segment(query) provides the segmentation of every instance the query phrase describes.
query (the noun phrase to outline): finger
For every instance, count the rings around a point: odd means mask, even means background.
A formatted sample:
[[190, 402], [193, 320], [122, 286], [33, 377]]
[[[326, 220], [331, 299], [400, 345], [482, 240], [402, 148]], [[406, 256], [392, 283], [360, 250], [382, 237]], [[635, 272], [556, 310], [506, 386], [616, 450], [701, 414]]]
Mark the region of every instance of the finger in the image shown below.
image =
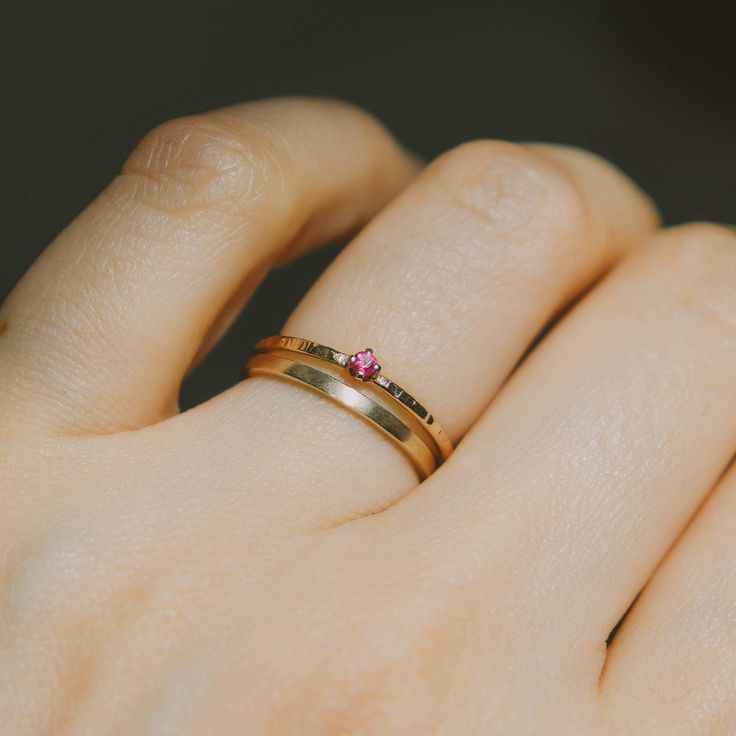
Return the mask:
[[243, 301], [274, 262], [346, 233], [364, 222], [412, 177], [416, 165], [372, 118], [348, 105], [324, 100], [286, 99], [252, 103], [166, 123], [145, 137], [111, 185], [54, 242], [17, 287], [0, 312], [2, 326], [0, 383], [6, 419], [77, 431], [102, 432], [145, 425], [174, 412], [181, 378], [236, 294]]
[[736, 473], [732, 471], [715, 493], [659, 569], [619, 631], [609, 651], [602, 682], [603, 694], [621, 725], [621, 733], [726, 734], [736, 733], [736, 659], [733, 655], [736, 643]]
[[736, 361], [735, 301], [736, 261], [734, 235], [725, 229], [702, 225], [670, 230], [615, 271], [544, 340], [465, 440], [439, 481], [407, 500], [401, 513], [462, 528], [468, 551], [504, 565], [510, 605], [522, 608], [517, 621], [535, 631], [546, 631], [542, 646], [553, 647], [557, 655], [593, 657], [600, 667], [606, 638], [731, 458], [736, 446], [736, 372], [727, 369]]
[[[625, 248], [654, 226], [655, 216], [647, 199], [610, 165], [582, 152], [530, 148], [483, 141], [461, 147], [438, 160], [351, 243], [311, 290], [283, 330], [349, 352], [373, 346], [386, 374], [423, 402], [457, 442], [496, 391], [542, 326], [555, 311], [598, 276]], [[340, 408], [298, 387], [256, 377], [212, 404], [210, 423], [218, 436], [262, 436], [260, 456], [276, 455], [284, 486], [305, 497], [312, 511], [336, 518], [372, 510], [394, 500], [417, 482], [405, 457], [382, 437]], [[317, 501], [303, 474], [317, 473], [322, 491]], [[289, 468], [298, 469], [299, 481], [289, 477]], [[294, 498], [286, 489], [278, 498]]]

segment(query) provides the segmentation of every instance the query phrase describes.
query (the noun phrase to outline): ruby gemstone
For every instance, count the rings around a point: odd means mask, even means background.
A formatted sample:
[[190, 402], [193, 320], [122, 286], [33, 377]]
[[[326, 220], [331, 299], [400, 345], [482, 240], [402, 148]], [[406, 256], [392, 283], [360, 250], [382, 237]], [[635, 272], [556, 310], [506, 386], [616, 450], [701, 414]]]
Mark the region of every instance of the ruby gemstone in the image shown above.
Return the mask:
[[371, 378], [378, 372], [379, 364], [377, 359], [372, 352], [365, 351], [361, 351], [350, 357], [349, 368], [350, 372], [355, 376], [363, 380]]

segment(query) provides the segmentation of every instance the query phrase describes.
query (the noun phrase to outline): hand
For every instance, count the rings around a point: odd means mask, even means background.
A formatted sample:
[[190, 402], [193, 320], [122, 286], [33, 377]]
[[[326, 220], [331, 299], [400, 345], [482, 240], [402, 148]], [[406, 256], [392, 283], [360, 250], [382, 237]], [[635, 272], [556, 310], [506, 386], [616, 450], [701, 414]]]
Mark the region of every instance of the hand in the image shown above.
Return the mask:
[[[736, 247], [732, 231], [703, 223], [655, 233], [656, 215], [647, 198], [609, 164], [576, 149], [482, 141], [459, 146], [421, 172], [374, 120], [349, 106], [323, 101], [280, 99], [169, 122], [146, 137], [107, 190], [56, 239], [0, 309], [0, 702], [4, 734], [453, 734], [727, 734], [736, 732], [736, 478], [723, 473], [736, 447]], [[450, 460], [421, 485], [404, 455], [372, 428], [318, 395], [273, 378], [252, 378], [184, 415], [176, 410], [181, 377], [204, 355], [271, 267], [368, 223], [293, 313], [283, 331], [350, 351], [372, 345], [389, 375], [428, 405], [458, 446]], [[586, 295], [526, 354], [545, 324], [585, 291]], [[609, 648], [605, 639], [643, 588], [642, 594]]]

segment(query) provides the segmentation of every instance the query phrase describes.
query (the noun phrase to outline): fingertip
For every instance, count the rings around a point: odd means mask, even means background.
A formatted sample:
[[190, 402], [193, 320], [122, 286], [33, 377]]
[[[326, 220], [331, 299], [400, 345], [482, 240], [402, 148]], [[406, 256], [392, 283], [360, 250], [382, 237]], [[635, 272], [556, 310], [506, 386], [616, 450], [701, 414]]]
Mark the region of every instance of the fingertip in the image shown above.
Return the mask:
[[585, 149], [567, 145], [543, 143], [527, 143], [526, 146], [565, 170], [577, 184], [581, 193], [607, 225], [611, 242], [621, 250], [633, 248], [661, 224], [661, 215], [651, 196], [646, 192], [628, 175], [617, 166], [601, 156]]

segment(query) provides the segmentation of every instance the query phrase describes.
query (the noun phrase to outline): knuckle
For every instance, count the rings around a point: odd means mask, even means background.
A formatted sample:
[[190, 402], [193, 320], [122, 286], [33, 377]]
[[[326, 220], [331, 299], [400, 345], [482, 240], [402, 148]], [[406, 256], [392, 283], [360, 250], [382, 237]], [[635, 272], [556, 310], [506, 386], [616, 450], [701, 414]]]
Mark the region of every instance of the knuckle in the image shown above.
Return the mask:
[[327, 692], [340, 688], [341, 697], [338, 703], [333, 703], [330, 698], [324, 697], [318, 699], [325, 705], [319, 706], [321, 721], [335, 725], [334, 733], [392, 733], [389, 724], [393, 721], [403, 721], [407, 707], [427, 707], [427, 703], [412, 703], [413, 698], [406, 698], [406, 690], [416, 689], [407, 686], [407, 681], [416, 679], [416, 675], [408, 672], [397, 663], [380, 662], [375, 653], [356, 651], [356, 647], [348, 642], [332, 655], [340, 664], [327, 673], [322, 672], [320, 676], [322, 688]]
[[701, 260], [705, 263], [724, 258], [730, 261], [736, 251], [736, 231], [726, 226], [714, 223], [704, 222], [699, 222], [682, 226], [671, 231], [674, 236], [673, 242], [676, 252], [684, 257]]
[[664, 270], [667, 282], [676, 301], [687, 311], [703, 317], [708, 321], [736, 336], [736, 233], [727, 227], [709, 223], [695, 223], [670, 230], [654, 247], [656, 258], [655, 268]]
[[[420, 727], [422, 733], [428, 724], [441, 717], [441, 707], [430, 698], [431, 681], [427, 674], [432, 665], [430, 658], [425, 652], [413, 653], [421, 662], [414, 662], [410, 653], [403, 657], [378, 657], [374, 646], [371, 652], [351, 650], [349, 646], [334, 653], [334, 657], [343, 663], [321, 681], [326, 695], [339, 688], [341, 695], [338, 703], [326, 696], [318, 699], [326, 705], [320, 706], [322, 722], [335, 725], [334, 733], [371, 733], [392, 734], [405, 733], [410, 725]], [[394, 645], [400, 652], [401, 644], [397, 641]]]
[[125, 163], [119, 179], [120, 185], [154, 207], [178, 212], [217, 208], [230, 212], [263, 200], [267, 193], [279, 188], [267, 186], [281, 169], [275, 162], [276, 153], [275, 146], [263, 132], [249, 129], [226, 112], [178, 118], [159, 125], [145, 136]]
[[[428, 725], [441, 715], [442, 706], [431, 698], [432, 683], [429, 674], [445, 663], [437, 662], [435, 645], [439, 630], [445, 625], [444, 606], [437, 606], [441, 611], [422, 616], [416, 605], [417, 592], [406, 589], [399, 591], [390, 584], [385, 590], [362, 601], [359, 614], [351, 597], [338, 598], [337, 604], [343, 613], [330, 627], [319, 646], [327, 654], [315, 668], [309, 667], [305, 672], [310, 697], [299, 697], [296, 702], [308, 704], [308, 714], [301, 707], [293, 708], [295, 699], [291, 698], [283, 707], [292, 719], [290, 732], [298, 730], [306, 717], [317, 718], [318, 722], [332, 725], [322, 733], [370, 733], [383, 734], [427, 732]], [[395, 608], [391, 613], [386, 610], [384, 595], [391, 595]], [[359, 631], [350, 623], [356, 614], [360, 616], [361, 624]], [[340, 691], [339, 701], [328, 695]]]
[[563, 169], [544, 156], [525, 146], [494, 140], [479, 140], [464, 144], [440, 157], [434, 165], [434, 174], [445, 199], [465, 213], [475, 217], [495, 234], [515, 240], [536, 241], [541, 233], [546, 243], [554, 242], [560, 248], [581, 242], [581, 235], [589, 225], [589, 214], [586, 202], [573, 180]]

